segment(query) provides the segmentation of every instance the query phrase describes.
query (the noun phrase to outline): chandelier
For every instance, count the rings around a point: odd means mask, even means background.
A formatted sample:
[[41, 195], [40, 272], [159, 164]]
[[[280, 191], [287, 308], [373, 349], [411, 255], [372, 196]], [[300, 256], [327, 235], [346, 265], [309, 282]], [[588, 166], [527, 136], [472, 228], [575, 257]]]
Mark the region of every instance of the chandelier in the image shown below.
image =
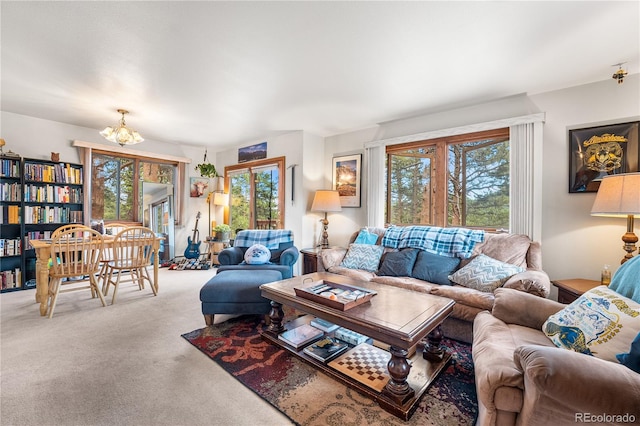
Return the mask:
[[132, 145], [145, 141], [144, 140], [137, 131], [129, 128], [126, 125], [124, 115], [130, 113], [126, 110], [122, 109], [118, 109], [117, 112], [123, 115], [119, 123], [115, 126], [111, 126], [107, 127], [102, 131], [100, 133], [104, 138], [112, 142], [120, 144], [121, 146]]
[[613, 65], [619, 67], [619, 68], [612, 76], [613, 79], [617, 81], [618, 84], [622, 84], [625, 77], [628, 73], [624, 70], [623, 70], [622, 66], [625, 62], [621, 63], [620, 63]]

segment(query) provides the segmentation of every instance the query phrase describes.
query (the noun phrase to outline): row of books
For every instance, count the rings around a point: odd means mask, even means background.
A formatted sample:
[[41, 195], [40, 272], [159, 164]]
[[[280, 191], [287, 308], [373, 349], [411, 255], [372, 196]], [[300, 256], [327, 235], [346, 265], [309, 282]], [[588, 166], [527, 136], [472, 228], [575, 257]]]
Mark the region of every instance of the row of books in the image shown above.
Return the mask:
[[68, 186], [58, 186], [48, 185], [44, 186], [36, 185], [25, 185], [24, 190], [24, 202], [42, 202], [65, 203], [82, 203], [83, 200], [81, 188], [71, 188]]
[[51, 231], [30, 231], [32, 232], [27, 232], [25, 242], [27, 249], [33, 249], [33, 248], [30, 244], [31, 239], [32, 240], [51, 239]]
[[13, 270], [7, 270], [0, 272], [1, 289], [6, 289], [17, 288], [22, 287], [21, 277], [22, 277], [20, 268], [16, 268]]
[[25, 163], [24, 168], [24, 174], [25, 180], [44, 182], [52, 182], [72, 184], [82, 184], [82, 170], [79, 168], [73, 167], [69, 164], [57, 164], [53, 165], [43, 164], [37, 164]]
[[0, 184], [0, 201], [21, 201], [21, 185], [18, 183], [5, 183]]
[[6, 205], [1, 207], [2, 211], [0, 215], [0, 224], [21, 224], [20, 213], [21, 213], [20, 206], [16, 205]]
[[46, 206], [25, 206], [25, 223], [28, 224], [64, 223], [83, 223], [83, 212], [72, 210], [68, 207]]
[[20, 165], [19, 160], [3, 159], [1, 160], [0, 175], [2, 177], [20, 177]]
[[5, 256], [16, 256], [21, 254], [21, 238], [15, 239], [0, 239], [0, 257]]
[[[280, 334], [278, 338], [296, 349], [304, 348], [302, 352], [322, 362], [327, 362], [345, 351], [352, 346], [372, 340], [368, 337], [319, 318], [314, 318], [311, 322], [286, 331]], [[333, 336], [324, 334], [333, 332]]]

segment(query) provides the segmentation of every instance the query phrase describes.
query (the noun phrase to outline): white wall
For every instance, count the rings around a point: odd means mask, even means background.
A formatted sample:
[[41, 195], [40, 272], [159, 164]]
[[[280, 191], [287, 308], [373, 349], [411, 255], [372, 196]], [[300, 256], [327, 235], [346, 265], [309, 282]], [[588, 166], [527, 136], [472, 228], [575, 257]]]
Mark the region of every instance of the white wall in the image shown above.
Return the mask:
[[542, 222], [543, 264], [552, 279], [581, 277], [591, 279], [599, 279], [603, 264], [610, 264], [614, 271], [619, 267], [620, 261], [625, 254], [621, 237], [626, 231], [626, 219], [591, 217], [590, 212], [596, 193], [568, 193], [569, 163], [568, 130], [572, 129], [640, 119], [640, 74], [625, 77], [624, 84], [619, 85], [610, 79], [605, 81], [531, 96], [531, 100], [540, 110], [545, 112], [543, 166], [545, 173], [543, 179], [543, 211]]
[[[618, 85], [610, 79], [592, 84], [529, 96], [521, 95], [497, 100], [474, 106], [428, 114], [409, 119], [383, 123], [378, 126], [331, 137], [325, 138], [325, 175], [330, 178], [331, 157], [362, 149], [366, 142], [532, 114], [540, 112], [545, 113], [543, 157], [544, 178], [542, 192], [543, 213], [542, 226], [543, 266], [552, 279], [572, 278], [576, 277], [598, 279], [602, 265], [608, 263], [616, 270], [624, 253], [620, 239], [626, 228], [626, 221], [589, 216], [595, 194], [568, 194], [568, 129], [614, 122], [620, 122], [640, 117], [639, 74], [627, 76], [623, 85]], [[333, 244], [345, 245], [350, 235], [361, 225], [366, 223], [366, 201], [363, 197], [363, 207], [359, 209], [347, 209], [332, 215], [329, 229]], [[363, 182], [363, 192], [366, 192], [366, 182]]]
[[[640, 74], [628, 75], [622, 86], [609, 79], [591, 84], [539, 94], [515, 96], [473, 106], [426, 114], [414, 118], [383, 123], [377, 126], [323, 139], [300, 130], [246, 143], [244, 147], [267, 140], [269, 157], [285, 156], [287, 168], [295, 163], [296, 185], [294, 199], [291, 199], [291, 168], [286, 171], [285, 225], [294, 231], [297, 246], [301, 248], [316, 245], [321, 232], [319, 214], [309, 212], [315, 189], [330, 189], [332, 156], [362, 153], [366, 142], [541, 112], [545, 112], [543, 159], [543, 211], [542, 224], [543, 266], [552, 279], [580, 277], [598, 279], [602, 264], [609, 263], [615, 271], [624, 253], [620, 238], [627, 228], [624, 220], [589, 216], [595, 194], [568, 194], [568, 129], [640, 118]], [[70, 144], [75, 139], [108, 145], [95, 130], [6, 112], [0, 114], [0, 134], [7, 142], [6, 150], [10, 149], [25, 157], [48, 159], [51, 151], [60, 152], [61, 161], [79, 162], [78, 152]], [[362, 207], [345, 209], [339, 213], [329, 214], [329, 237], [331, 245], [345, 245], [350, 235], [367, 221], [366, 181], [362, 178]], [[203, 159], [203, 148], [145, 140], [139, 150], [193, 158], [193, 163], [187, 166], [186, 184], [188, 189], [189, 177], [199, 177], [193, 167]], [[194, 225], [196, 211], [202, 211], [206, 218], [208, 210], [204, 199], [190, 199], [186, 193], [185, 226], [176, 229], [176, 254], [182, 254]], [[222, 174], [225, 165], [237, 164], [237, 148], [217, 153], [209, 152], [208, 156]], [[209, 230], [204, 220], [199, 226], [202, 236]], [[363, 161], [363, 178], [368, 164]]]

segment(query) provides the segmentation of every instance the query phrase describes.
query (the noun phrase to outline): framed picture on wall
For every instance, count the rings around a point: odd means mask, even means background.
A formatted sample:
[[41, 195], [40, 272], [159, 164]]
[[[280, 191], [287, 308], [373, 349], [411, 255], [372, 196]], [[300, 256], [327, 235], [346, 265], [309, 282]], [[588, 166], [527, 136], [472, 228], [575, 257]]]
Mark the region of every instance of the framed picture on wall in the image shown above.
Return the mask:
[[630, 122], [569, 130], [569, 193], [597, 192], [601, 180], [604, 176], [638, 171], [640, 158], [638, 133], [640, 121]]
[[361, 207], [361, 172], [362, 154], [356, 154], [354, 155], [342, 156], [333, 158], [332, 179], [332, 189], [339, 192], [342, 207]]
[[209, 178], [203, 178], [191, 177], [190, 180], [190, 197], [202, 197], [208, 192], [207, 190], [209, 186]]

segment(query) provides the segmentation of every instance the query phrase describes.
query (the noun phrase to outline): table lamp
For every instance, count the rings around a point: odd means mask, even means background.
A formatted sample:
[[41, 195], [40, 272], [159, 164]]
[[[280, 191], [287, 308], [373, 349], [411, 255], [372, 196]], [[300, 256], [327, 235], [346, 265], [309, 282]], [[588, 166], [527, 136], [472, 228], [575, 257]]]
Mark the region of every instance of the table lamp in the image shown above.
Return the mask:
[[621, 264], [632, 258], [638, 241], [638, 237], [634, 232], [634, 216], [640, 216], [640, 173], [627, 173], [607, 176], [602, 179], [591, 212], [591, 216], [620, 217], [627, 217], [627, 232], [621, 237], [624, 244], [623, 248], [627, 253], [622, 260]]
[[322, 240], [320, 246], [323, 248], [329, 248], [328, 237], [328, 233], [327, 231], [328, 227], [327, 212], [338, 212], [342, 210], [338, 191], [328, 190], [317, 190], [314, 196], [311, 211], [316, 212], [324, 212], [324, 219], [322, 220], [323, 228]]

